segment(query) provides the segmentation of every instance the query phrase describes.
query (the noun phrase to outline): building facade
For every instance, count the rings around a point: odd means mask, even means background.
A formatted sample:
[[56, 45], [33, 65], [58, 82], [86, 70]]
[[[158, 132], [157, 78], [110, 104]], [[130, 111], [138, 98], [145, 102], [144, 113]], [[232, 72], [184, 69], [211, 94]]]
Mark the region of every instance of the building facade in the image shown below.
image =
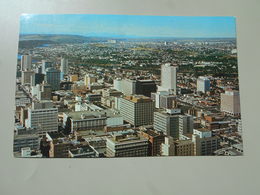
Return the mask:
[[206, 77], [202, 77], [202, 76], [198, 78], [197, 81], [197, 92], [202, 92], [204, 93], [210, 90], [210, 80]]
[[121, 98], [120, 99], [120, 109], [119, 107], [120, 112], [123, 117], [124, 120], [135, 126], [149, 125], [153, 124], [153, 113], [155, 108], [154, 103], [154, 101], [147, 97], [143, 96], [139, 96], [135, 95], [137, 96], [128, 96]]
[[240, 96], [238, 91], [230, 91], [230, 90], [223, 93], [221, 95], [221, 111], [234, 116], [239, 116], [241, 111], [240, 110]]

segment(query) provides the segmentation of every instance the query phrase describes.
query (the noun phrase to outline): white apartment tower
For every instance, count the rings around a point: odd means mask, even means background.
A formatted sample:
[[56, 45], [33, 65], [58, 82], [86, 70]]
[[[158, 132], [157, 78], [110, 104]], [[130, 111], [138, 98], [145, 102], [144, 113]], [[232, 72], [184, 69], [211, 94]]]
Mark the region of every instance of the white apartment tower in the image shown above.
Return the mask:
[[68, 59], [62, 58], [61, 59], [61, 63], [60, 70], [62, 74], [63, 72], [63, 75], [67, 75], [68, 73], [69, 68], [68, 65]]
[[161, 86], [159, 86], [158, 91], [167, 91], [174, 94], [177, 94], [177, 66], [174, 66], [168, 63], [161, 66]]

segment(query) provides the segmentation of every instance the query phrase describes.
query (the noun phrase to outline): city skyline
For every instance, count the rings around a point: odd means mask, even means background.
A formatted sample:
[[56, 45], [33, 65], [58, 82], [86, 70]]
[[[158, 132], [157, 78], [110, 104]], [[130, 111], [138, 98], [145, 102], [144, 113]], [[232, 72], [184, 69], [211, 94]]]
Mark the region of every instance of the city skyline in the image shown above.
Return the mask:
[[[243, 156], [242, 123], [241, 119], [239, 81], [237, 57], [237, 47], [235, 38], [205, 38], [205, 36], [230, 36], [235, 32], [234, 17], [186, 17], [144, 16], [96, 15], [23, 15], [19, 40], [16, 78], [14, 136], [13, 149], [14, 157], [60, 158], [95, 158], [193, 156]], [[190, 36], [204, 36], [204, 38], [173, 38], [173, 36], [185, 37]], [[153, 39], [155, 36], [165, 37], [162, 39]], [[81, 36], [95, 36], [94, 38]]]
[[67, 35], [76, 35], [94, 37], [134, 38], [236, 38], [236, 32], [235, 17], [223, 17], [217, 16], [213, 17], [197, 16], [158, 16], [124, 15], [91, 15], [69, 14], [52, 15], [30, 14], [22, 14], [20, 20], [20, 34], [41, 34], [50, 35], [54, 34]]

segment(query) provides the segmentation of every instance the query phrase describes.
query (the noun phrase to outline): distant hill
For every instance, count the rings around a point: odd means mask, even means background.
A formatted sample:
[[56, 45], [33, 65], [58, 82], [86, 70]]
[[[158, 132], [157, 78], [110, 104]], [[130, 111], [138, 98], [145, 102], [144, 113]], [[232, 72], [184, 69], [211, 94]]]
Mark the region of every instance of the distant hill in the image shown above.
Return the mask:
[[96, 39], [92, 38], [76, 35], [56, 35], [38, 34], [28, 34], [24, 35], [20, 35], [19, 40], [19, 48], [31, 48], [43, 45], [44, 44], [52, 44], [71, 43], [82, 43], [95, 40]]
[[84, 36], [74, 35], [57, 35], [39, 34], [27, 34], [25, 35], [20, 35], [20, 41], [29, 40], [46, 40], [55, 42], [59, 43], [60, 42], [64, 43], [65, 42], [84, 42], [89, 40], [89, 38]]

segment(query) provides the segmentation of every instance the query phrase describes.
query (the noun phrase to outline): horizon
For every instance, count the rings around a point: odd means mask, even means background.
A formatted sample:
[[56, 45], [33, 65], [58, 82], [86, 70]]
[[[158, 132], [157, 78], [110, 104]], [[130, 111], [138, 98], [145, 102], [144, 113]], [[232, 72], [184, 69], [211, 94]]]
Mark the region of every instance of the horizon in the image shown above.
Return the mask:
[[133, 38], [213, 38], [236, 38], [236, 30], [235, 17], [226, 16], [228, 17], [215, 16], [213, 17], [203, 16], [153, 16], [131, 15], [99, 15], [77, 14], [54, 14], [50, 15], [38, 14], [23, 14], [20, 18], [20, 35], [69, 35], [89, 37]]
[[108, 36], [102, 36], [88, 35], [70, 34], [37, 34], [25, 33], [23, 34], [19, 34], [19, 36], [35, 35], [40, 36], [77, 36], [87, 38], [102, 38], [119, 39], [236, 39], [236, 37], [157, 37], [133, 36], [118, 35]]

